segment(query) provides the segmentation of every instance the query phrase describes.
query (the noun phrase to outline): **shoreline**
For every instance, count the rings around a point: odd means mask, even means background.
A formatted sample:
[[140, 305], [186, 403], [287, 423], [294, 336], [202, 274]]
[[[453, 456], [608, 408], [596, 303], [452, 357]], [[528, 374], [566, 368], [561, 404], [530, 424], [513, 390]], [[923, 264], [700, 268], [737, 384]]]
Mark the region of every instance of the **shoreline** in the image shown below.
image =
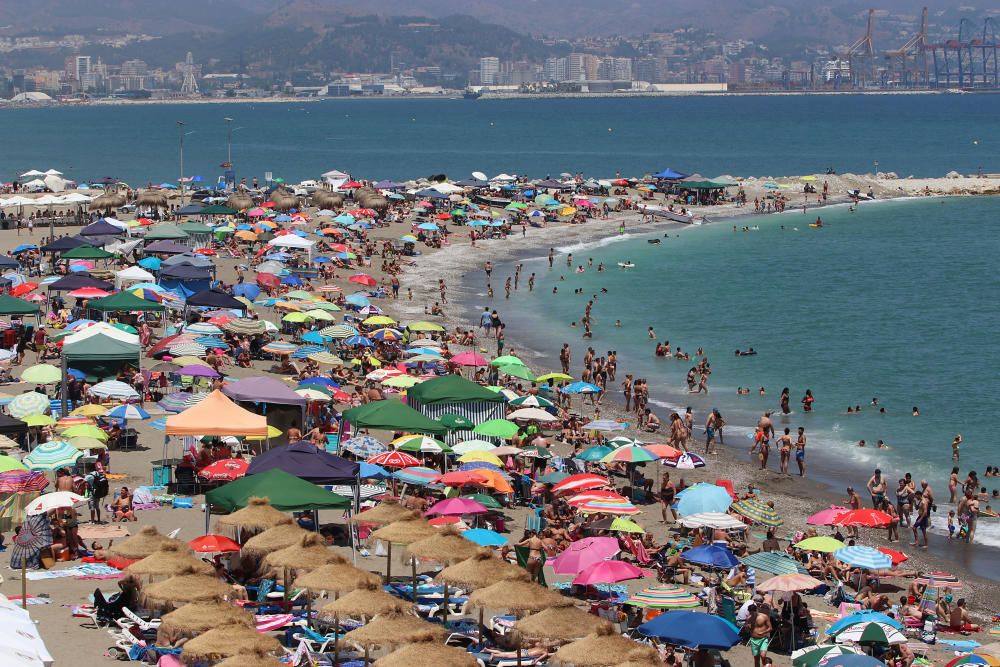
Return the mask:
[[[665, 231], [693, 231], [690, 225], [668, 221], [641, 224], [639, 214], [631, 213], [605, 221], [591, 220], [582, 225], [529, 230], [527, 238], [512, 236], [504, 240], [478, 241], [474, 250], [467, 245], [457, 244], [425, 255], [416, 266], [407, 267], [403, 275], [414, 290], [414, 303], [394, 302], [391, 307], [409, 316], [423, 315], [422, 307], [415, 306], [436, 300], [436, 280], [443, 277], [449, 286], [449, 304], [441, 323], [448, 328], [476, 326], [479, 310], [486, 302], [478, 282], [469, 282], [470, 275], [481, 271], [482, 263], [488, 259], [494, 263], [496, 274], [504, 275], [504, 269], [517, 262], [544, 259], [550, 246], [563, 253], [608, 239], [610, 243], [638, 240], [647, 235]], [[775, 502], [786, 524], [779, 531], [779, 537], [806, 527], [805, 518], [823, 507], [843, 503], [842, 488], [847, 485], [862, 486], [865, 481], [832, 466], [829, 457], [818, 453], [811, 461], [806, 481], [795, 482], [797, 475], [786, 477], [773, 472], [760, 476], [743, 452], [742, 431], [753, 426], [732, 424], [729, 443], [720, 448], [721, 456], [708, 462], [706, 479], [698, 479], [697, 471], [670, 471], [674, 476], [713, 482], [716, 478], [732, 480], [736, 489], [741, 489], [751, 482]], [[935, 531], [928, 551], [909, 548], [910, 529], [902, 527], [900, 543], [892, 544], [883, 539], [884, 530], [868, 530], [862, 533], [865, 542], [905, 549], [910, 557], [904, 568], [908, 570], [949, 569], [971, 584], [963, 591], [975, 610], [988, 617], [994, 600], [1000, 598], [1000, 573], [978, 574], [994, 568], [999, 551], [987, 545], [969, 545], [952, 541]], [[519, 356], [540, 373], [556, 369], [556, 349], [540, 350], [523, 344], [515, 331], [507, 336], [505, 353]], [[611, 390], [601, 406], [602, 417], [633, 423], [635, 414], [625, 414], [619, 393]], [[751, 209], [731, 209], [714, 215], [711, 224], [723, 224], [756, 216]], [[517, 300], [507, 301], [495, 296], [490, 306], [502, 311], [519, 309]], [[623, 220], [637, 223], [625, 236], [616, 236], [617, 224]], [[820, 207], [848, 205], [843, 201], [832, 201]], [[642, 434], [631, 427], [625, 433], [639, 438]], [[908, 196], [893, 198], [897, 202], [918, 199]], [[646, 511], [656, 513], [657, 507], [653, 504]], [[659, 404], [673, 403], [660, 397]], [[799, 213], [793, 209], [785, 213]]]

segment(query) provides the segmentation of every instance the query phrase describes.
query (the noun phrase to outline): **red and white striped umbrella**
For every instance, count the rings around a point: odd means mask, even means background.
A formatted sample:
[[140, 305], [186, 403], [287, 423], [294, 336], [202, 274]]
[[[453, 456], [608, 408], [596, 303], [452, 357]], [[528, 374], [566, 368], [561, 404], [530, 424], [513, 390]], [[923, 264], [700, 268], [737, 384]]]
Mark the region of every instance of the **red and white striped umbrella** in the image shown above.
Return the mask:
[[414, 457], [404, 452], [396, 451], [388, 451], [377, 455], [367, 460], [367, 463], [378, 465], [385, 467], [402, 468], [420, 466], [422, 462]]
[[552, 489], [553, 493], [566, 493], [575, 492], [599, 488], [610, 485], [609, 480], [602, 476], [594, 474], [577, 474], [566, 478], [557, 484]]

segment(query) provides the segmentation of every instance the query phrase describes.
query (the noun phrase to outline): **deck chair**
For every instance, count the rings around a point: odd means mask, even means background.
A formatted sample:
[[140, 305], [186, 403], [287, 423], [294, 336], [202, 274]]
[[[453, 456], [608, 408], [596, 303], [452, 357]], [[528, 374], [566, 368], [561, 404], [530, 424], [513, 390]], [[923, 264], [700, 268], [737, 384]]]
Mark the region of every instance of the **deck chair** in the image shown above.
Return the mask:
[[652, 562], [652, 560], [644, 546], [640, 541], [633, 540], [629, 535], [622, 535], [620, 539], [625, 545], [628, 551], [635, 557], [637, 564], [642, 565], [646, 565]]

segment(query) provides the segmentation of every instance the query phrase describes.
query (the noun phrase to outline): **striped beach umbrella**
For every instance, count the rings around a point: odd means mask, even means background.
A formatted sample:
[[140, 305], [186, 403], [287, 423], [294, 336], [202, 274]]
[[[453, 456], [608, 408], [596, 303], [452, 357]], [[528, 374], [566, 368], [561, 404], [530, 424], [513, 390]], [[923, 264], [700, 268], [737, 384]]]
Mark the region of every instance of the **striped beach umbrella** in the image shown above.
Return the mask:
[[656, 454], [640, 446], [626, 446], [613, 450], [600, 460], [605, 463], [619, 462], [634, 463], [639, 463], [653, 461], [659, 458]]
[[[92, 424], [96, 423], [95, 422], [93, 417], [81, 415], [71, 415], [60, 418], [55, 424], [58, 429], [64, 429], [79, 425]], [[32, 416], [25, 419], [26, 423], [30, 425], [29, 420], [35, 419], [37, 416]]]
[[222, 329], [214, 324], [207, 322], [198, 322], [188, 325], [183, 330], [187, 333], [202, 336], [217, 336], [222, 334]]
[[[618, 431], [623, 430], [627, 427], [626, 423], [614, 421], [615, 420], [594, 420], [585, 424], [582, 428], [586, 431]], [[636, 444], [642, 444], [637, 441], [631, 441]], [[631, 440], [627, 438], [621, 438], [625, 440]]]
[[660, 585], [647, 588], [632, 595], [625, 603], [644, 608], [667, 610], [699, 607], [700, 603], [698, 597], [679, 586], [671, 585]]
[[478, 439], [472, 439], [468, 440], [465, 440], [459, 443], [452, 448], [456, 454], [463, 455], [478, 451], [489, 451], [496, 449], [496, 445], [487, 441]]
[[272, 341], [263, 346], [261, 349], [264, 352], [280, 356], [293, 354], [299, 347], [290, 343], [279, 341]]
[[32, 470], [41, 471], [53, 471], [60, 468], [72, 466], [83, 455], [82, 451], [77, 449], [67, 442], [62, 440], [57, 440], [44, 443], [35, 448], [23, 459], [23, 463]]
[[334, 293], [341, 292], [342, 288], [338, 286], [334, 285], [327, 284], [320, 286], [315, 290], [321, 293]]
[[421, 462], [420, 460], [404, 452], [392, 451], [388, 451], [372, 457], [366, 460], [367, 463], [385, 467], [398, 468], [404, 468], [420, 466]]
[[221, 326], [226, 331], [238, 335], [252, 335], [264, 333], [266, 330], [266, 326], [264, 322], [259, 320], [232, 319]]
[[663, 459], [663, 465], [675, 468], [679, 470], [701, 468], [706, 466], [705, 460], [699, 455], [690, 452], [686, 452], [675, 459]]
[[585, 473], [570, 476], [553, 487], [553, 493], [574, 493], [587, 490], [605, 487], [610, 485], [608, 478], [594, 474]]
[[783, 525], [783, 520], [779, 518], [775, 510], [768, 505], [760, 501], [751, 499], [746, 499], [733, 504], [732, 509], [753, 522], [768, 527], [777, 527]]
[[129, 419], [138, 420], [145, 420], [150, 418], [150, 414], [140, 407], [136, 405], [127, 404], [116, 407], [108, 413], [108, 416], [118, 419], [129, 420]]
[[861, 654], [860, 650], [850, 646], [838, 644], [832, 645], [815, 645], [794, 651], [791, 655], [793, 667], [816, 667], [823, 661], [829, 658], [845, 655]]
[[794, 559], [781, 552], [759, 552], [741, 559], [743, 563], [758, 570], [776, 575], [791, 574], [795, 573], [800, 574], [809, 574], [803, 565]]
[[440, 473], [432, 469], [418, 466], [406, 468], [393, 472], [393, 477], [405, 483], [423, 486], [433, 483], [440, 477]]
[[397, 342], [402, 340], [404, 336], [403, 333], [395, 329], [389, 328], [382, 328], [371, 332], [368, 337], [372, 339], [384, 342]]
[[128, 400], [139, 399], [139, 393], [130, 385], [120, 381], [113, 380], [96, 383], [89, 390], [90, 394], [103, 399]]
[[807, 591], [812, 590], [822, 585], [823, 582], [807, 574], [790, 573], [776, 576], [757, 585], [757, 590], [765, 592], [786, 592]]
[[410, 452], [433, 453], [450, 453], [453, 451], [451, 447], [444, 443], [428, 436], [419, 435], [406, 435], [395, 439], [391, 443], [397, 450]]
[[325, 347], [321, 345], [304, 345], [297, 348], [291, 355], [294, 358], [302, 359], [306, 358], [311, 354], [319, 353], [325, 351]]
[[869, 569], [888, 569], [892, 567], [892, 560], [888, 555], [884, 554], [873, 548], [859, 545], [848, 546], [833, 552], [833, 557], [851, 566]]
[[177, 413], [181, 412], [203, 400], [208, 394], [204, 392], [200, 393], [177, 392], [167, 396], [157, 404], [164, 410]]
[[333, 339], [344, 339], [358, 335], [358, 330], [348, 325], [342, 324], [322, 328], [319, 332], [322, 336]]
[[628, 446], [643, 446], [646, 444], [642, 441], [625, 436], [616, 436], [616, 437], [609, 439], [606, 444], [612, 448], [616, 448]]
[[550, 408], [554, 406], [552, 402], [544, 398], [534, 395], [528, 395], [519, 397], [510, 401], [509, 405], [520, 408], [523, 407]]
[[596, 499], [587, 501], [576, 506], [579, 512], [586, 514], [636, 515], [641, 511], [629, 501], [624, 498], [619, 500], [613, 499]]
[[49, 481], [44, 473], [35, 471], [10, 470], [0, 473], [0, 493], [15, 493], [38, 492], [42, 491], [49, 485]]
[[344, 441], [341, 446], [345, 450], [365, 459], [370, 458], [388, 451], [388, 446], [371, 436], [358, 436]]
[[199, 336], [192, 341], [208, 349], [219, 349], [224, 351], [230, 348], [229, 344], [222, 339], [214, 336]]
[[31, 415], [37, 415], [47, 413], [51, 406], [50, 401], [47, 396], [36, 392], [26, 392], [26, 393], [18, 395], [8, 403], [8, 413], [13, 417], [21, 419]]
[[162, 417], [149, 423], [149, 427], [150, 426], [155, 429], [160, 431], [165, 430], [166, 426], [166, 417]]
[[608, 455], [613, 453], [615, 451], [612, 447], [604, 446], [593, 446], [584, 450], [574, 457], [584, 461], [596, 462], [601, 460]]
[[174, 344], [169, 348], [169, 352], [172, 356], [177, 357], [185, 356], [202, 357], [207, 353], [207, 347], [193, 341], [187, 341]]
[[852, 625], [837, 633], [835, 638], [837, 643], [881, 645], [891, 645], [907, 643], [906, 637], [901, 631], [889, 624], [878, 621], [870, 621]]

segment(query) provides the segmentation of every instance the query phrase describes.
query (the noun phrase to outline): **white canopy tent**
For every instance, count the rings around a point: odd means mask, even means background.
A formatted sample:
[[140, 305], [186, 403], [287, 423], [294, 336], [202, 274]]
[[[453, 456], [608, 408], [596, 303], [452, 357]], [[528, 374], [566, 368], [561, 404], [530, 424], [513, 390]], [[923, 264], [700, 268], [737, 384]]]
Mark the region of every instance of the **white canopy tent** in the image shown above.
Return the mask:
[[132, 266], [115, 273], [115, 287], [120, 290], [123, 285], [128, 283], [141, 282], [155, 282], [155, 276], [141, 267], [137, 266]]
[[269, 242], [268, 246], [275, 247], [279, 247], [303, 250], [306, 250], [311, 261], [312, 252], [315, 242], [311, 240], [292, 234], [287, 234], [275, 238]]

